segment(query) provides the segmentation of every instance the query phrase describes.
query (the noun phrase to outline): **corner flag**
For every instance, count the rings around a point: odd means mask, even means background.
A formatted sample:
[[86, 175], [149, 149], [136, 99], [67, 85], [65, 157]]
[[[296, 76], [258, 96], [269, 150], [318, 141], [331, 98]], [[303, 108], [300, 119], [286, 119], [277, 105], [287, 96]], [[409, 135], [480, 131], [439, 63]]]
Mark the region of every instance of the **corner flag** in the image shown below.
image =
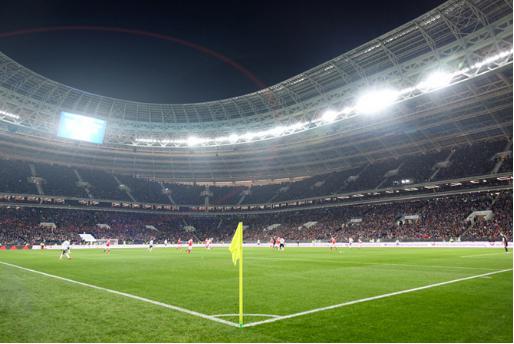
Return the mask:
[[234, 235], [231, 243], [229, 249], [232, 254], [232, 260], [234, 264], [235, 265], [236, 265], [238, 260], [242, 259], [242, 252], [243, 230], [243, 226], [242, 222], [239, 222], [238, 226]]
[[243, 325], [243, 223], [239, 222], [231, 243], [229, 249], [232, 255], [232, 260], [235, 266], [239, 259], [239, 324], [242, 329]]

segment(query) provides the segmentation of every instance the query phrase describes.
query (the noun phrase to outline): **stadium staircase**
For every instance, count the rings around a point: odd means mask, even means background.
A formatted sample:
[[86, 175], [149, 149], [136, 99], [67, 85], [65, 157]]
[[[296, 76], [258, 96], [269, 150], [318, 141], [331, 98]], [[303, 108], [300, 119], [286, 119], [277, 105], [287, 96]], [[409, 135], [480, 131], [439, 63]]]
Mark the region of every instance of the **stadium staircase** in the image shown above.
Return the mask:
[[[497, 196], [496, 194], [487, 208], [487, 210], [492, 210], [494, 215], [493, 207], [497, 200], [499, 199], [500, 195], [498, 192]], [[474, 225], [471, 222], [466, 228], [460, 235], [461, 238], [465, 236], [469, 230], [473, 228]]]
[[251, 192], [249, 187], [249, 189], [243, 190], [240, 195], [241, 195], [237, 203], [235, 204], [239, 206], [240, 205], [243, 203], [247, 195]]
[[202, 191], [200, 195], [204, 197], [204, 206], [207, 207], [209, 206], [210, 197], [212, 197], [214, 193], [210, 192], [209, 187], [207, 184], [205, 187], [205, 190]]
[[[114, 175], [112, 175], [116, 182], [117, 182], [119, 189], [127, 194], [130, 199], [134, 202], [138, 202], [132, 194], [129, 188], [124, 184]], [[123, 187], [124, 186], [126, 187]]]
[[371, 166], [371, 163], [368, 163], [365, 167], [361, 169], [357, 175], [355, 175], [349, 176], [337, 190], [336, 193], [340, 193], [346, 190], [349, 184], [350, 184], [357, 181], [358, 180], [360, 175], [370, 166]]
[[176, 203], [173, 198], [170, 192], [167, 192], [167, 191], [163, 183], [159, 181], [160, 182], [158, 182], [161, 187], [162, 192], [170, 202], [171, 204], [176, 205]]
[[77, 169], [73, 169], [73, 171], [76, 177], [77, 177], [78, 185], [83, 188], [88, 196], [88, 198], [93, 199], [94, 197], [91, 192], [89, 187], [88, 186], [89, 183], [85, 182], [82, 178]]
[[[437, 176], [441, 169], [441, 167], [437, 167], [441, 162], [439, 162], [434, 165], [435, 169], [434, 173], [430, 176], [429, 181], [430, 181], [434, 180]], [[455, 150], [451, 150], [449, 154], [445, 160], [443, 162], [448, 164], [449, 163], [451, 158], [454, 154], [456, 152]]]
[[[504, 159], [499, 159], [498, 161], [491, 172], [491, 174], [497, 174], [500, 169], [505, 161]], [[506, 145], [502, 152], [507, 152], [512, 150], [512, 141], [509, 141]], [[494, 158], [498, 155], [494, 155], [496, 156], [492, 158]]]
[[490, 208], [491, 210], [492, 208], [499, 198], [500, 196], [499, 192], [494, 198], [491, 203]]
[[277, 199], [281, 193], [285, 193], [285, 192], [289, 191], [289, 185], [287, 185], [279, 188], [278, 189], [273, 195], [267, 202], [268, 203], [275, 201], [276, 197]]
[[42, 185], [43, 178], [38, 177], [35, 165], [31, 163], [30, 162], [29, 166], [31, 173], [32, 179], [31, 177], [31, 182], [35, 185], [39, 195], [44, 195], [44, 191]]
[[399, 175], [401, 167], [403, 166], [403, 163], [401, 163], [396, 169], [390, 170], [385, 173], [384, 176], [383, 180], [377, 185], [375, 189], [379, 189], [380, 188], [386, 183], [391, 179], [389, 178]]

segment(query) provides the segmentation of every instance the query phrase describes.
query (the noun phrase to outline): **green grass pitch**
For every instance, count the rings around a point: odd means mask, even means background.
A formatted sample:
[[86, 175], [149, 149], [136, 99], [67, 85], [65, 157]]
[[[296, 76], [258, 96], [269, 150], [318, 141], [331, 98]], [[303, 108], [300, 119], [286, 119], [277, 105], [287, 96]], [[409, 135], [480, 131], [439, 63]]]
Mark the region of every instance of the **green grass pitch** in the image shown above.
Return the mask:
[[[25, 270], [10, 265], [0, 264], [0, 342], [293, 342], [513, 342], [513, 299], [512, 252], [507, 255], [498, 249], [343, 248], [331, 253], [327, 248], [291, 248], [281, 253], [267, 248], [247, 248], [244, 256], [245, 314], [259, 314], [245, 316], [245, 324], [270, 319], [274, 321], [242, 329], [178, 310]], [[238, 270], [233, 265], [227, 248], [216, 248], [210, 251], [195, 248], [192, 255], [188, 255], [173, 248], [157, 248], [152, 252], [142, 249], [114, 249], [109, 257], [100, 250], [74, 250], [70, 261], [58, 260], [59, 251], [0, 251], [0, 262], [6, 263], [137, 296], [237, 323], [238, 299]], [[424, 286], [428, 288], [323, 310], [317, 309]], [[483, 276], [440, 285], [435, 284], [479, 275]], [[287, 318], [277, 317], [314, 310], [310, 313]]]

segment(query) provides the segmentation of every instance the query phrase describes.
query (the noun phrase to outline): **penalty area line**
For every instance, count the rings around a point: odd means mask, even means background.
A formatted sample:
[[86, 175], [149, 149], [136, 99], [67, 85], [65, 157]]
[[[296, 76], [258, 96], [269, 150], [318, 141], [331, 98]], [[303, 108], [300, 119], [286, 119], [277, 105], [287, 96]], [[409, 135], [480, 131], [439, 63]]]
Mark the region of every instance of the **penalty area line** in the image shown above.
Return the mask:
[[346, 302], [329, 306], [309, 310], [264, 320], [245, 324], [244, 327], [251, 327], [282, 320], [284, 320], [301, 316], [334, 309], [365, 302], [386, 298], [394, 296], [418, 291], [455, 283], [468, 280], [487, 277], [488, 276], [505, 272], [512, 271], [512, 269], [504, 269], [477, 275], [470, 276], [466, 277], [443, 282], [436, 283], [414, 288], [399, 291], [356, 300]]
[[143, 297], [98, 286], [78, 281], [63, 277], [58, 276], [12, 264], [0, 261], [0, 264], [30, 272], [42, 275], [48, 277], [94, 289], [104, 291], [113, 294], [122, 296], [166, 308], [174, 310], [183, 313], [198, 317], [209, 320], [226, 325], [234, 327], [239, 327], [239, 324], [202, 313], [176, 306], [153, 300]]

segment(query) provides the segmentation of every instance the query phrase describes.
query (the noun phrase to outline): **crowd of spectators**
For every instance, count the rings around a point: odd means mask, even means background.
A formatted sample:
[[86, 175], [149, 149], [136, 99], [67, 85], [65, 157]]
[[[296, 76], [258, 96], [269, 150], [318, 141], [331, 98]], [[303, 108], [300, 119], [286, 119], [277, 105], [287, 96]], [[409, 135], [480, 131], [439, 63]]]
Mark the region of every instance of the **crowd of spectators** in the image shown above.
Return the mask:
[[[18, 208], [6, 207], [0, 208], [0, 243], [20, 244], [58, 243], [67, 238], [75, 242], [81, 241], [78, 234], [87, 232], [97, 238], [116, 238], [119, 242], [142, 243], [150, 240], [174, 242], [180, 238], [184, 241], [192, 237], [196, 242], [212, 237], [216, 242], [229, 241], [238, 222], [242, 221], [246, 227], [244, 240], [253, 241], [260, 240], [264, 242], [275, 236], [282, 237], [289, 241], [329, 240], [333, 236], [339, 241], [346, 241], [350, 238], [366, 241], [373, 240], [391, 241], [398, 240], [457, 240], [461, 237], [470, 240], [498, 240], [500, 231], [512, 239], [512, 192], [469, 194], [449, 197], [380, 204], [368, 204], [287, 212], [278, 212], [265, 214], [194, 216], [76, 210], [37, 208]], [[474, 224], [465, 220], [472, 212], [490, 210], [494, 213], [493, 220], [486, 221], [476, 218]], [[41, 225], [41, 223], [54, 223], [56, 228]]]
[[512, 194], [506, 193], [500, 195], [495, 201], [490, 208], [493, 212], [494, 216], [492, 220], [487, 221], [482, 217], [477, 217], [474, 221], [463, 234], [463, 239], [468, 239], [489, 240], [498, 237], [500, 233], [507, 233], [512, 234], [512, 220], [513, 216], [512, 211]]

